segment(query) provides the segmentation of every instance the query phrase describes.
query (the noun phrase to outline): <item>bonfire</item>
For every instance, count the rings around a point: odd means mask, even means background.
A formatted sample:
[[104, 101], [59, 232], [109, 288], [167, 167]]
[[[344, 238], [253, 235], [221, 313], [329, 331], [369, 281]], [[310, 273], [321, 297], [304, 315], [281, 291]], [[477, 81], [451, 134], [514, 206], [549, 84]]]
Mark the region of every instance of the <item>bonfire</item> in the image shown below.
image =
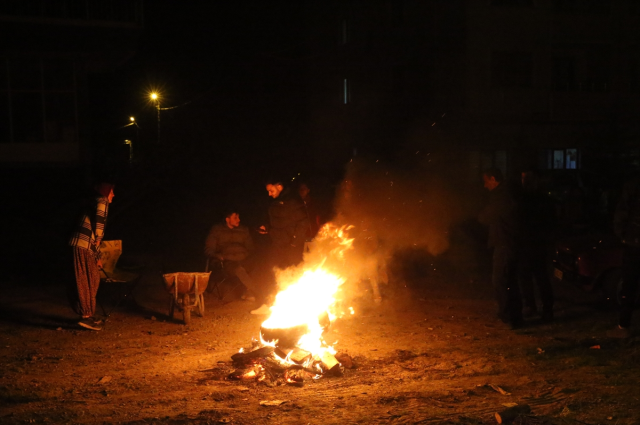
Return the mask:
[[335, 320], [348, 314], [354, 314], [354, 309], [342, 305], [342, 286], [346, 279], [345, 253], [352, 249], [352, 242], [347, 233], [351, 226], [338, 227], [329, 222], [320, 231], [302, 264], [296, 267], [277, 271], [276, 276], [279, 290], [270, 309], [270, 316], [261, 324], [260, 335], [249, 351], [243, 349], [232, 357], [237, 368], [229, 377], [233, 379], [250, 379], [275, 381], [282, 379], [289, 384], [302, 385], [306, 377], [316, 379], [330, 374], [341, 375], [345, 367], [352, 366], [349, 355], [337, 353], [334, 347], [326, 343], [322, 335]]

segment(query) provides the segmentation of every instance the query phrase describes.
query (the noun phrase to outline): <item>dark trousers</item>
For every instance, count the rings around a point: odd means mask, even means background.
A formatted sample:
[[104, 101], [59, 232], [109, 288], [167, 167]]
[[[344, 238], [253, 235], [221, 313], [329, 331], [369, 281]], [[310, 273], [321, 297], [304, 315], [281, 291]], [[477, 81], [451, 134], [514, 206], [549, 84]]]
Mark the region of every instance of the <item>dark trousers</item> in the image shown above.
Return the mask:
[[513, 249], [505, 246], [495, 246], [493, 254], [493, 271], [492, 280], [498, 305], [498, 314], [501, 320], [506, 323], [519, 324], [523, 321], [522, 314], [522, 302], [517, 279], [517, 257]]
[[537, 311], [535, 295], [534, 280], [539, 291], [544, 312], [549, 312], [553, 311], [554, 297], [549, 274], [547, 266], [548, 262], [547, 249], [544, 244], [527, 242], [520, 250], [518, 261], [518, 275], [523, 298], [525, 306]]
[[304, 245], [296, 246], [273, 244], [271, 248], [271, 263], [276, 267], [283, 269], [299, 264], [303, 259], [303, 255]]
[[95, 314], [96, 306], [96, 297], [100, 283], [100, 272], [98, 268], [96, 256], [89, 250], [77, 247], [72, 247], [73, 267], [75, 278], [75, 283], [72, 283], [67, 292], [72, 309], [78, 314], [83, 317], [90, 317]]
[[640, 278], [640, 247], [625, 245], [622, 270], [622, 285], [620, 293], [621, 312], [620, 314], [619, 325], [626, 328], [630, 326], [632, 315], [635, 305]]

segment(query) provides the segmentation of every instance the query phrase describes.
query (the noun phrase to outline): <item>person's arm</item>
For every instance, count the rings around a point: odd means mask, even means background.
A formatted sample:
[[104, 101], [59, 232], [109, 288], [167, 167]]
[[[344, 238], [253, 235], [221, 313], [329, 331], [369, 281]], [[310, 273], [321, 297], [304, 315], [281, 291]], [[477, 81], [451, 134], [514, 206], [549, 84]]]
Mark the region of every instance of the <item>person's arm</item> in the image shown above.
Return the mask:
[[104, 236], [109, 204], [107, 197], [101, 197], [97, 199], [96, 206], [95, 227], [94, 231], [95, 241], [96, 255], [98, 262], [99, 267], [101, 267], [101, 260], [100, 245]]
[[295, 224], [293, 239], [290, 244], [296, 246], [300, 244], [304, 244], [309, 227], [309, 220], [304, 203], [302, 201], [293, 200], [291, 203], [291, 210], [292, 220]]
[[205, 244], [205, 255], [211, 258], [218, 257], [217, 252], [217, 241], [218, 237], [215, 224], [211, 229], [206, 239]]
[[245, 236], [244, 245], [249, 254], [253, 252], [255, 247], [254, 243], [248, 228], [246, 228]]

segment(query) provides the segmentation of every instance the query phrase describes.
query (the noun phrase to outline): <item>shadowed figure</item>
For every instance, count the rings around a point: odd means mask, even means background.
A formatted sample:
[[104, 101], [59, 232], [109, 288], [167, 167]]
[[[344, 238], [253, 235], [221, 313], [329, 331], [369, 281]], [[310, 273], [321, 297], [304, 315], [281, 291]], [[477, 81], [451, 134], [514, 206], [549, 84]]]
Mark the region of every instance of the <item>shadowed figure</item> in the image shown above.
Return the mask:
[[631, 336], [631, 321], [636, 302], [640, 280], [640, 178], [635, 178], [625, 184], [614, 215], [614, 231], [624, 245], [624, 249], [622, 269], [622, 284], [619, 295], [621, 309], [617, 328], [608, 332], [609, 336], [626, 338]]
[[522, 302], [517, 277], [517, 249], [519, 238], [520, 226], [516, 200], [503, 179], [502, 172], [496, 168], [490, 168], [483, 173], [484, 187], [490, 191], [489, 202], [479, 215], [478, 220], [489, 227], [488, 247], [493, 248], [492, 273], [492, 280], [498, 305], [498, 317], [505, 323], [510, 324], [512, 328], [517, 328], [523, 325], [522, 308]]
[[532, 316], [538, 312], [535, 294], [534, 281], [539, 291], [542, 303], [542, 319], [547, 322], [553, 320], [553, 311], [554, 297], [548, 269], [548, 251], [555, 225], [554, 206], [550, 199], [539, 188], [539, 175], [536, 169], [526, 169], [521, 174], [521, 190], [519, 198], [520, 205], [519, 209], [522, 221], [520, 250], [519, 255], [518, 274], [524, 302], [524, 312], [526, 316]]

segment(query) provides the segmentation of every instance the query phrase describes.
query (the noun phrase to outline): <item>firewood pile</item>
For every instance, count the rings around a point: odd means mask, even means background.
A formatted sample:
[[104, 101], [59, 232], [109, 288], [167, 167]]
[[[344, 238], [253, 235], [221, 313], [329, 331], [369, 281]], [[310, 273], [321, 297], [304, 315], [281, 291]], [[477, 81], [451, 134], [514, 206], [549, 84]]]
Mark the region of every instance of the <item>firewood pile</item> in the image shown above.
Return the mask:
[[237, 353], [232, 356], [233, 364], [236, 369], [228, 375], [228, 379], [234, 380], [255, 381], [264, 383], [268, 385], [284, 385], [303, 386], [305, 381], [317, 379], [326, 376], [342, 376], [345, 370], [355, 367], [352, 359], [347, 353], [338, 353], [334, 355], [326, 351], [321, 355], [315, 355], [299, 348], [288, 348], [275, 346], [261, 346], [250, 351]]

